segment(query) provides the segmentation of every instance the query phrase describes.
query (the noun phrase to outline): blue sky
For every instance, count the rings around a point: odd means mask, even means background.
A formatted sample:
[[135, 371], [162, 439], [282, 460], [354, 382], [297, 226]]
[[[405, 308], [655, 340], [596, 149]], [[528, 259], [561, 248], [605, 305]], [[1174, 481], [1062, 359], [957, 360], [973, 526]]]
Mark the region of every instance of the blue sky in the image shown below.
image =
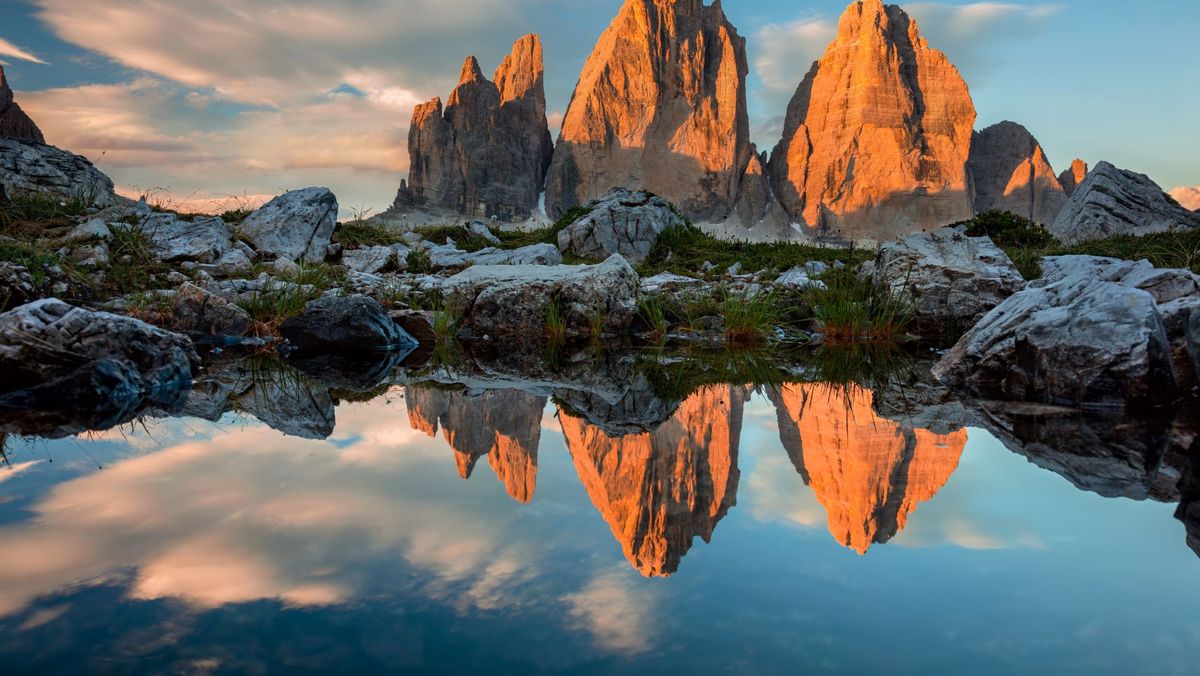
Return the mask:
[[[217, 207], [311, 184], [330, 185], [345, 208], [384, 208], [407, 170], [406, 134], [412, 106], [421, 101], [450, 93], [464, 56], [473, 52], [490, 73], [518, 36], [533, 31], [544, 37], [550, 110], [562, 114], [584, 60], [622, 0], [234, 0], [198, 3], [193, 0], [0, 0], [0, 55], [19, 100], [44, 129], [50, 142], [90, 156], [127, 191], [154, 191], [168, 199]], [[947, 53], [971, 86], [981, 127], [1007, 118], [1023, 123], [1040, 139], [1056, 169], [1063, 170], [1075, 156], [1145, 172], [1166, 188], [1200, 185], [1200, 45], [1200, 3], [1184, 0], [1131, 3], [1112, 0], [1060, 0], [1056, 2], [998, 2], [902, 3], [917, 19], [929, 43]], [[764, 150], [774, 144], [786, 103], [805, 72], [831, 38], [845, 0], [725, 0], [726, 13], [747, 39], [751, 66], [750, 107], [756, 140]]]

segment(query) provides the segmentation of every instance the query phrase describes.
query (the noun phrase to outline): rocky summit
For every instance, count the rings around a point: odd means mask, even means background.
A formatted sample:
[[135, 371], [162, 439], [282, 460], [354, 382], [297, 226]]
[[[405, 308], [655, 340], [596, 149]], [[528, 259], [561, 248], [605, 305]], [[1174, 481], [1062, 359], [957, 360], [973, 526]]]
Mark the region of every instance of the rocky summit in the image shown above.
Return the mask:
[[726, 17], [719, 2], [707, 7], [702, 0], [626, 0], [613, 22], [602, 35], [584, 67], [566, 115], [547, 181], [546, 206], [551, 216], [600, 197], [614, 187], [649, 190], [679, 205], [685, 214], [696, 221], [724, 221], [736, 203], [738, 190], [752, 157], [746, 102], [747, 61], [744, 40]]
[[1200, 227], [1200, 217], [1181, 206], [1150, 178], [1142, 174], [1120, 169], [1107, 162], [1100, 162], [1078, 187], [1049, 229], [1061, 241], [1071, 244], [1121, 235], [1141, 235], [1185, 230]]
[[1064, 171], [1059, 177], [1059, 181], [1066, 195], [1070, 197], [1078, 186], [1085, 180], [1089, 170], [1087, 163], [1081, 159], [1076, 158], [1073, 162], [1070, 168]]
[[480, 217], [528, 218], [537, 208], [553, 146], [547, 123], [543, 76], [542, 45], [537, 35], [527, 35], [519, 40], [489, 82], [474, 55], [466, 58], [458, 84], [444, 109], [439, 97], [415, 108], [409, 135], [410, 175], [396, 199], [396, 208], [427, 207]]
[[15, 101], [13, 92], [9, 85], [2, 65], [0, 65], [0, 139], [6, 138], [28, 143], [45, 144], [45, 139], [40, 129]]
[[979, 213], [991, 210], [1007, 211], [1041, 224], [1052, 223], [1066, 202], [1067, 196], [1040, 144], [1026, 128], [1014, 122], [1005, 121], [982, 130], [974, 135], [968, 162], [968, 169], [974, 188], [974, 209]]
[[769, 169], [776, 195], [795, 222], [802, 222], [824, 234], [888, 239], [932, 226], [943, 225], [970, 217], [973, 212], [966, 167], [976, 113], [965, 81], [943, 53], [928, 46], [914, 21], [898, 6], [886, 6], [879, 0], [861, 0], [850, 5], [840, 21], [837, 37], [804, 78], [788, 108], [783, 137], [772, 154]]

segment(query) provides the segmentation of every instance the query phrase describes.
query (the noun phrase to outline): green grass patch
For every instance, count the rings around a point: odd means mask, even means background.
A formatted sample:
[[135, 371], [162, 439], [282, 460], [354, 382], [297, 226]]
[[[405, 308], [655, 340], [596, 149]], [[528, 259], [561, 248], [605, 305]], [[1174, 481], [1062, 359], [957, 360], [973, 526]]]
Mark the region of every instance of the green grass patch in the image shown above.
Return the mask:
[[811, 289], [804, 294], [806, 304], [811, 308], [812, 316], [823, 324], [822, 333], [827, 341], [836, 342], [892, 342], [902, 339], [913, 320], [915, 309], [911, 301], [892, 293], [890, 289], [873, 285], [870, 280], [861, 280], [854, 269], [848, 267], [840, 269], [833, 269], [820, 277], [828, 289]]
[[401, 235], [384, 226], [362, 220], [353, 220], [339, 225], [333, 236], [333, 241], [339, 243], [348, 248], [359, 248], [375, 246], [389, 246], [403, 241]]
[[87, 214], [89, 202], [83, 198], [67, 200], [48, 195], [35, 193], [19, 193], [6, 202], [0, 203], [0, 235], [22, 240], [45, 236], [46, 229], [74, 226], [75, 220]]
[[721, 306], [726, 340], [730, 346], [743, 346], [764, 345], [772, 340], [776, 328], [783, 322], [784, 309], [779, 296], [772, 293], [762, 293], [753, 295], [728, 295]]
[[458, 249], [471, 253], [496, 246], [484, 237], [470, 232], [465, 225], [453, 225], [449, 226], [432, 226], [413, 229], [428, 241], [435, 244], [443, 245], [452, 239]]
[[653, 275], [664, 271], [696, 277], [706, 262], [714, 264], [716, 272], [722, 273], [736, 263], [741, 263], [743, 270], [750, 273], [764, 270], [774, 273], [781, 273], [810, 261], [834, 262], [841, 261], [854, 268], [873, 257], [873, 253], [862, 249], [845, 249], [817, 247], [791, 242], [767, 243], [738, 242], [721, 240], [691, 225], [670, 227], [661, 234], [647, 259], [638, 269], [644, 275]]
[[238, 305], [246, 310], [255, 324], [253, 333], [258, 336], [277, 335], [279, 327], [283, 322], [302, 313], [306, 305], [322, 295], [323, 290], [318, 287], [308, 287], [297, 284], [284, 282], [269, 283], [247, 300], [239, 301]]

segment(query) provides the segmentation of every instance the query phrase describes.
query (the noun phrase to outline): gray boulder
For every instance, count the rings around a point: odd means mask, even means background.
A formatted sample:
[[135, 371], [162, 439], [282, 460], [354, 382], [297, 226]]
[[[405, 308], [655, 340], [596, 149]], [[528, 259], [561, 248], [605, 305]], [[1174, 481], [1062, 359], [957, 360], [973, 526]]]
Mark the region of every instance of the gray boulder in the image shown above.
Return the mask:
[[588, 206], [590, 212], [561, 231], [558, 236], [558, 250], [586, 259], [601, 260], [615, 254], [620, 254], [633, 263], [640, 263], [647, 258], [659, 235], [669, 227], [684, 224], [684, 220], [665, 199], [642, 192], [635, 192], [624, 189], [617, 189]]
[[391, 351], [416, 348], [417, 342], [399, 327], [377, 301], [366, 296], [356, 295], [347, 297], [323, 297], [309, 303], [302, 314], [286, 321], [280, 327], [281, 334], [298, 352], [309, 353], [327, 351]]
[[248, 331], [252, 322], [250, 315], [242, 308], [191, 283], [185, 283], [175, 292], [173, 300], [173, 312], [169, 328], [189, 334], [207, 335], [242, 336]]
[[342, 257], [342, 263], [351, 271], [370, 274], [378, 273], [388, 267], [393, 261], [396, 253], [391, 247], [383, 246], [375, 246], [366, 248], [344, 251]]
[[880, 249], [871, 271], [874, 284], [913, 301], [917, 322], [932, 330], [971, 326], [990, 310], [1024, 287], [1025, 281], [1006, 254], [987, 237], [968, 237], [962, 228], [946, 228], [928, 233], [916, 233], [897, 242], [886, 244]]
[[1100, 162], [1087, 176], [1083, 183], [1078, 186], [1049, 229], [1052, 234], [1063, 242], [1071, 244], [1121, 235], [1142, 235], [1183, 230], [1200, 227], [1200, 217], [1181, 206], [1146, 175], [1119, 169], [1107, 162]]
[[1190, 312], [1200, 300], [1200, 279], [1186, 271], [1154, 269], [1149, 263], [1075, 256], [1046, 259], [1047, 275], [993, 309], [935, 367], [934, 373], [957, 391], [979, 398], [1075, 406], [1086, 404], [1114, 404], [1136, 409], [1172, 403], [1180, 392], [1191, 388], [1194, 380], [1186, 346]]
[[94, 241], [110, 241], [114, 236], [103, 219], [98, 218], [94, 218], [84, 223], [79, 225], [72, 229], [62, 240], [67, 243], [72, 243]]
[[602, 264], [585, 266], [475, 266], [448, 279], [443, 286], [444, 296], [455, 299], [465, 311], [466, 323], [474, 335], [509, 339], [520, 342], [536, 342], [545, 335], [547, 317], [552, 304], [556, 304], [566, 324], [568, 336], [590, 334], [591, 320], [598, 312], [603, 318], [604, 331], [619, 332], [627, 329], [634, 319], [639, 283], [638, 276], [622, 256], [614, 255]]
[[54, 298], [34, 302], [0, 315], [0, 411], [19, 414], [17, 420], [41, 421], [57, 432], [69, 433], [83, 429], [120, 424], [151, 407], [170, 411], [177, 410], [185, 400], [198, 359], [188, 338], [131, 318], [76, 308]]
[[[156, 213], [142, 220], [141, 231], [151, 241], [156, 257], [166, 262], [185, 262], [214, 263], [232, 249], [232, 231], [220, 217], [202, 218], [190, 221], [180, 219], [177, 215], [168, 213]], [[126, 229], [134, 227], [120, 222], [116, 227]]]
[[1200, 375], [1200, 309], [1195, 308], [1190, 312], [1188, 334], [1188, 346], [1194, 374]]
[[312, 187], [286, 193], [274, 199], [253, 213], [240, 224], [239, 230], [259, 252], [276, 257], [286, 257], [297, 262], [319, 263], [325, 260], [337, 222], [338, 204], [335, 195], [326, 188]]
[[112, 180], [100, 171], [86, 158], [46, 145], [32, 145], [9, 139], [0, 139], [0, 192], [12, 196], [22, 193], [35, 193], [48, 195], [65, 200], [82, 199], [97, 206], [106, 206], [129, 203], [127, 199], [116, 195]]
[[33, 278], [26, 267], [7, 262], [0, 262], [0, 311], [25, 304], [34, 299], [37, 292]]

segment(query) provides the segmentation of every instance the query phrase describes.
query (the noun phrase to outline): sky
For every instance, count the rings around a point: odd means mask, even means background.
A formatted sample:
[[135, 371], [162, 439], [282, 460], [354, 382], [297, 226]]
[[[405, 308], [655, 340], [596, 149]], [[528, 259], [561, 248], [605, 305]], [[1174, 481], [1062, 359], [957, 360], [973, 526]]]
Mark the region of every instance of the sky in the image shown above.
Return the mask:
[[[289, 189], [323, 184], [336, 191], [344, 213], [381, 211], [391, 202], [408, 166], [406, 139], [413, 106], [435, 96], [448, 97], [467, 54], [475, 54], [489, 74], [523, 33], [538, 32], [545, 45], [548, 106], [554, 134], [587, 56], [623, 0], [335, 0], [0, 0], [0, 57], [20, 103], [42, 128], [50, 143], [90, 157], [129, 195], [147, 194], [168, 206], [214, 211], [254, 204]], [[1200, 4], [1192, 0], [1058, 0], [1054, 2], [904, 2], [931, 46], [945, 51], [967, 80], [977, 107], [979, 128], [1007, 119], [1025, 124], [1041, 142], [1056, 170], [1064, 170], [1075, 156], [1142, 172], [1200, 206], [1200, 58]], [[831, 40], [846, 0], [724, 0], [725, 12], [747, 42], [751, 72], [748, 91], [752, 130], [761, 150], [779, 141], [782, 115], [801, 78]]]

